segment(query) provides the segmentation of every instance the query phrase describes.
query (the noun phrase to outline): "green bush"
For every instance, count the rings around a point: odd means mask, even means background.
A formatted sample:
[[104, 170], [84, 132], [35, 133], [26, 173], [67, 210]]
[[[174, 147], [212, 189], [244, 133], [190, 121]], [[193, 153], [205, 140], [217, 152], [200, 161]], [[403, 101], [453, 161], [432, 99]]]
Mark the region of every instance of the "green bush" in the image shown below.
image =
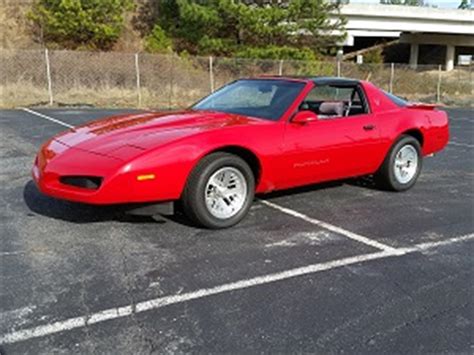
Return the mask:
[[235, 46], [231, 40], [223, 38], [211, 38], [206, 35], [202, 37], [198, 44], [199, 54], [204, 55], [229, 56], [232, 55], [235, 49]]
[[311, 75], [316, 76], [331, 76], [335, 75], [335, 63], [326, 62], [308, 61], [289, 61], [284, 63], [283, 72], [284, 75], [303, 75], [307, 76]]
[[363, 55], [364, 59], [364, 63], [371, 64], [379, 64], [384, 63], [383, 51], [382, 48], [376, 48], [367, 52]]
[[157, 24], [156, 24], [149, 35], [145, 39], [145, 48], [148, 52], [153, 53], [168, 53], [172, 52], [172, 42], [170, 38], [166, 34], [164, 30]]
[[318, 59], [315, 54], [310, 48], [297, 48], [285, 46], [269, 46], [265, 47], [246, 47], [237, 51], [234, 56], [241, 58], [264, 59], [270, 59], [277, 60], [281, 59], [286, 60], [291, 60], [314, 61]]
[[61, 47], [75, 49], [80, 47], [84, 47], [94, 49], [110, 49], [119, 37], [124, 27], [124, 12], [133, 8], [133, 0], [39, 0], [32, 8], [28, 16], [35, 24], [42, 40], [48, 43], [55, 43]]

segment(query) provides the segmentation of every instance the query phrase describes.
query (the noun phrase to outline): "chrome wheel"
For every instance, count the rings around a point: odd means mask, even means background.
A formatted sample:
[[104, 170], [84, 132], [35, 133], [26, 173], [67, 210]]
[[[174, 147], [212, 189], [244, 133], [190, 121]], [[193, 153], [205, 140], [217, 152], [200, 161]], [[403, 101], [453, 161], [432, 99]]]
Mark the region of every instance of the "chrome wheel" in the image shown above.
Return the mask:
[[407, 144], [402, 147], [397, 153], [395, 157], [394, 166], [394, 174], [397, 181], [402, 184], [406, 184], [410, 182], [415, 176], [417, 172], [418, 166], [418, 154], [416, 149], [411, 145]]
[[231, 167], [223, 167], [211, 175], [206, 185], [205, 192], [205, 202], [207, 210], [215, 217], [219, 219], [227, 219], [237, 214], [244, 206], [247, 195], [247, 182], [243, 174], [238, 169]]

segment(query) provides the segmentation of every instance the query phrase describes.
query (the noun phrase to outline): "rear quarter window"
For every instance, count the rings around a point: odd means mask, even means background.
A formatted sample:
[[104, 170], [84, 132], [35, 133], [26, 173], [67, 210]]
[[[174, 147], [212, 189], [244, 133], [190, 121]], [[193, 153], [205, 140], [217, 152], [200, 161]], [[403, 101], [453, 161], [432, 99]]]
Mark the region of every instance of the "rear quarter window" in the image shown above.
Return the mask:
[[399, 97], [384, 91], [383, 90], [384, 95], [388, 98], [395, 104], [400, 107], [404, 107], [408, 105], [408, 102], [405, 100]]

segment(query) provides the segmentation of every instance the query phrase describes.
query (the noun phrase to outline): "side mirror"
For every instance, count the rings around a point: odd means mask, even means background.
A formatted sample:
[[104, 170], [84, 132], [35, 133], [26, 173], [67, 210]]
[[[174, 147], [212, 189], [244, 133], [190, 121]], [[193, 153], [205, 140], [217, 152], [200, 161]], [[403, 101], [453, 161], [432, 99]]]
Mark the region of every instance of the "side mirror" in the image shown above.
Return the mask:
[[291, 121], [293, 123], [300, 124], [304, 124], [318, 120], [318, 116], [313, 112], [308, 110], [303, 110], [298, 112], [293, 116], [293, 117]]

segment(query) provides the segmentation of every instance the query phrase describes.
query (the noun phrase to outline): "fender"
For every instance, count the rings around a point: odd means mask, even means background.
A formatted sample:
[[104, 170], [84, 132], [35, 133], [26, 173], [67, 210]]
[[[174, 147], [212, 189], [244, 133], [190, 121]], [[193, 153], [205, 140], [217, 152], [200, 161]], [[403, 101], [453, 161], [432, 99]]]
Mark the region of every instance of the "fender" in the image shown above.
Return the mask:
[[[251, 153], [258, 160], [260, 172], [256, 192], [262, 192], [271, 191], [274, 187], [273, 177], [277, 169], [272, 162], [279, 156], [275, 146], [279, 145], [283, 131], [284, 123], [276, 122], [265, 122], [259, 131], [258, 125], [252, 126], [251, 135], [248, 127], [244, 126], [212, 132], [201, 133], [171, 142], [151, 151], [146, 152], [132, 162], [132, 169], [136, 175], [152, 173], [159, 177], [157, 180], [141, 184], [150, 192], [143, 192], [147, 201], [160, 200], [175, 200], [180, 198], [190, 173], [203, 157], [216, 151], [223, 151], [235, 148], [242, 149]], [[256, 129], [262, 134], [255, 133]]]

